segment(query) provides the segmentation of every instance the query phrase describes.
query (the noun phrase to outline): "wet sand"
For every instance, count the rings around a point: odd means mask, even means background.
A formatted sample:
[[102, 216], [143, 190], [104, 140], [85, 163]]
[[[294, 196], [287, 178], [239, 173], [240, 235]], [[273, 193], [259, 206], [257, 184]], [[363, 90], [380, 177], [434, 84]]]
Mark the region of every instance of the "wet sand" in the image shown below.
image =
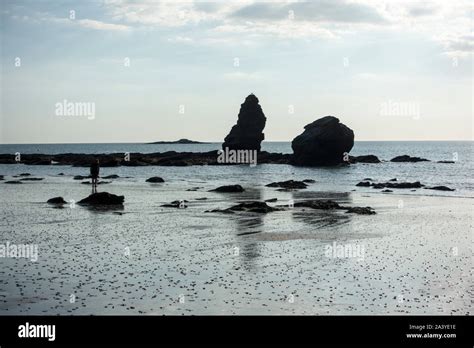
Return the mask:
[[[90, 193], [90, 188], [66, 178], [47, 178], [43, 181], [1, 186], [0, 243], [38, 243], [39, 257], [37, 263], [24, 259], [0, 258], [0, 314], [151, 314], [155, 315], [208, 314], [447, 314], [472, 314], [474, 292], [472, 273], [473, 198], [351, 192], [323, 192], [310, 189], [298, 192], [281, 192], [263, 186], [246, 187], [248, 191], [237, 194], [224, 194], [206, 191], [217, 186], [211, 182], [171, 182], [163, 184], [148, 184], [132, 178], [116, 180], [99, 190], [126, 195], [124, 210], [98, 211], [72, 204], [60, 210], [43, 202], [57, 195], [77, 201]], [[262, 215], [245, 213], [225, 214], [203, 212], [210, 209], [223, 208], [244, 200], [263, 200], [276, 197], [278, 201], [269, 205], [287, 204], [290, 200], [329, 198], [349, 206], [372, 206], [377, 215], [356, 215], [343, 212], [294, 208]], [[328, 256], [327, 249], [334, 244], [364, 251], [363, 257]], [[187, 209], [159, 207], [176, 199], [189, 200]], [[194, 191], [185, 191], [193, 187], [202, 187]]]

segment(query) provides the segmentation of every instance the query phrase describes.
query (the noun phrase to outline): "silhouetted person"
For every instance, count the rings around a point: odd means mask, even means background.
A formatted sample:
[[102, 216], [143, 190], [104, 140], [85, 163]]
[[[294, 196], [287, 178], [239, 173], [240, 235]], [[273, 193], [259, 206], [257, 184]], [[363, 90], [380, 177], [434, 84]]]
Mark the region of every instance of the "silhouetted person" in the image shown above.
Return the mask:
[[100, 167], [99, 163], [99, 159], [96, 160], [96, 161], [91, 164], [90, 170], [90, 174], [92, 182], [92, 193], [96, 193], [97, 191], [97, 184], [99, 175]]

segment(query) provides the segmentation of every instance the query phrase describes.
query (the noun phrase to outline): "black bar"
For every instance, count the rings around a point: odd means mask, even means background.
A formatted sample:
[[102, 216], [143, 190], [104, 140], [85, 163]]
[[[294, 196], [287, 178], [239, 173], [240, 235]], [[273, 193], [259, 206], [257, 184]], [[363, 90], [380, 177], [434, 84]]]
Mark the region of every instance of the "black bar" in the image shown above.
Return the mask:
[[[134, 346], [150, 344], [172, 345], [176, 344], [193, 345], [199, 344], [224, 346], [230, 344], [285, 345], [289, 346], [323, 344], [328, 345], [381, 344], [423, 346], [445, 345], [473, 347], [472, 317], [468, 316], [9, 316], [1, 316], [0, 321], [0, 347], [6, 348], [18, 345], [49, 346], [59, 345], [110, 344], [116, 345], [123, 344]], [[19, 326], [28, 323], [38, 325], [55, 325], [55, 340], [51, 342], [46, 338], [18, 338]], [[455, 334], [456, 337], [433, 338], [435, 337], [408, 338], [406, 334]]]

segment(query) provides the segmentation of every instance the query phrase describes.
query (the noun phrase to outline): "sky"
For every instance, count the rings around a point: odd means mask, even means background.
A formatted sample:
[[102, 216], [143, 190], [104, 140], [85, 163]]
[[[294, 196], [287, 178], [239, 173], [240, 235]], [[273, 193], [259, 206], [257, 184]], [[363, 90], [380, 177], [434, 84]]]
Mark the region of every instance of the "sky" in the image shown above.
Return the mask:
[[290, 141], [304, 130], [304, 126], [323, 116], [334, 115], [354, 131], [356, 140], [473, 140], [473, 5], [473, 1], [315, 0], [310, 2], [282, 1], [168, 1], [124, 0], [48, 1], [0, 0], [1, 76], [0, 143], [60, 143], [145, 142], [186, 138], [202, 141], [222, 141], [236, 121], [240, 105], [251, 92], [257, 96], [266, 116], [265, 139], [269, 141]]

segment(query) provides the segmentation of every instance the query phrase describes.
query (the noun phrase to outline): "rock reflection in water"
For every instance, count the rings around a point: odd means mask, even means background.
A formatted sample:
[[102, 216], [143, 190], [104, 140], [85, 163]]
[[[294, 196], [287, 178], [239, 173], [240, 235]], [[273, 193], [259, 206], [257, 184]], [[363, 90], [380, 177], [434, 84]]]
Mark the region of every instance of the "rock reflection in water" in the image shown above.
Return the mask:
[[[336, 227], [350, 222], [351, 218], [351, 214], [346, 214], [339, 210], [323, 210], [307, 208], [297, 208], [292, 210], [292, 218], [296, 221], [301, 221], [314, 227]], [[349, 205], [353, 202], [350, 193], [344, 192], [325, 192], [303, 191], [293, 192], [292, 195], [294, 202], [306, 200], [332, 200], [342, 205]]]
[[[250, 236], [263, 232], [264, 220], [265, 214], [254, 213], [242, 215], [238, 213], [233, 216], [233, 221], [235, 221], [239, 245], [239, 255], [242, 267], [246, 270], [252, 271], [255, 267], [255, 259], [260, 256], [259, 244]], [[262, 201], [262, 192], [260, 188], [253, 188], [251, 189], [247, 189], [244, 194], [240, 196], [241, 200], [248, 201]], [[235, 204], [240, 203], [237, 200]]]

